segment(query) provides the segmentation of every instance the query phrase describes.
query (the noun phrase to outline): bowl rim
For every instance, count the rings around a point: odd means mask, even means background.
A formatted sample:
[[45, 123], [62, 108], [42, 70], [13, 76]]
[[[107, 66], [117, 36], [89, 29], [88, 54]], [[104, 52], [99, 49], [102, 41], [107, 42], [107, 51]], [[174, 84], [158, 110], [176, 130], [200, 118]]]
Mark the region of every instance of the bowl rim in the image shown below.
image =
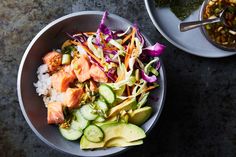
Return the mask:
[[[25, 110], [25, 109], [21, 92], [22, 71], [27, 57], [31, 49], [40, 36], [44, 33], [50, 28], [57, 24], [58, 23], [70, 18], [71, 18], [84, 15], [103, 15], [104, 11], [78, 11], [80, 12], [76, 12], [68, 14], [54, 20], [41, 29], [33, 38], [27, 47], [21, 59], [21, 61], [18, 69], [17, 80], [17, 92], [18, 100], [20, 105], [21, 111], [26, 121], [38, 138], [49, 146], [54, 149], [65, 154], [68, 154], [78, 156], [82, 156], [79, 154], [74, 154], [59, 148], [55, 145], [47, 140], [46, 138], [41, 135], [31, 122]], [[148, 129], [147, 128], [146, 134], [150, 134], [148, 133], [155, 127], [158, 120], [162, 112], [165, 103], [166, 93], [167, 80], [166, 79], [166, 74], [163, 62], [161, 58], [160, 57], [161, 66], [162, 64], [161, 69], [163, 73], [162, 79], [163, 81], [163, 94], [162, 99], [159, 99], [160, 108], [159, 109], [156, 117]], [[119, 149], [115, 151], [111, 154], [108, 153], [100, 156], [115, 155], [119, 154], [131, 148], [132, 147], [116, 147], [121, 149]], [[132, 23], [126, 19], [115, 14], [109, 13], [110, 14], [108, 15], [117, 20], [122, 21], [130, 25], [132, 25]], [[145, 34], [142, 31], [142, 36], [143, 34], [144, 38], [148, 43], [152, 44], [152, 43], [149, 38], [147, 38]]]
[[[236, 46], [235, 48], [231, 48], [217, 43], [215, 42], [211, 39], [206, 31], [205, 27], [203, 26], [201, 26], [201, 32], [203, 35], [207, 40], [208, 41], [213, 45], [216, 47], [225, 51], [231, 52], [235, 52], [236, 50]], [[205, 11], [205, 9], [210, 0], [204, 0], [204, 1], [201, 6], [200, 9], [199, 16], [199, 20], [202, 21], [203, 19], [203, 15]]]

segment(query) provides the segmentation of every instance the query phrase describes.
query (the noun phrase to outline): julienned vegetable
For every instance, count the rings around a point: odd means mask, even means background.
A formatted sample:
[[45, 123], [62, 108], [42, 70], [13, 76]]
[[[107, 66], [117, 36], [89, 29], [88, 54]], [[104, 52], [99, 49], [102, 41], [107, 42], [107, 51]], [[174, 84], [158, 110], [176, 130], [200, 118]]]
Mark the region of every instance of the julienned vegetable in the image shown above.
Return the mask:
[[145, 47], [145, 42], [143, 37], [136, 25], [128, 28], [124, 31], [117, 31], [111, 30], [105, 25], [105, 21], [108, 16], [108, 12], [105, 12], [100, 25], [96, 32], [85, 32], [72, 35], [67, 33], [70, 39], [65, 41], [62, 46], [61, 50], [55, 50], [46, 54], [43, 59], [44, 63], [38, 70], [38, 82], [34, 84], [39, 95], [43, 95], [43, 99], [48, 111], [47, 119], [49, 124], [57, 124], [63, 137], [68, 140], [77, 140], [81, 137], [80, 145], [81, 149], [91, 149], [109, 147], [118, 147], [138, 145], [143, 143], [142, 139], [146, 136], [142, 128], [135, 125], [141, 125], [148, 119], [151, 114], [152, 109], [146, 105], [149, 93], [154, 89], [158, 87], [158, 82], [160, 63], [158, 56], [164, 51], [165, 46], [158, 43], [152, 46]]

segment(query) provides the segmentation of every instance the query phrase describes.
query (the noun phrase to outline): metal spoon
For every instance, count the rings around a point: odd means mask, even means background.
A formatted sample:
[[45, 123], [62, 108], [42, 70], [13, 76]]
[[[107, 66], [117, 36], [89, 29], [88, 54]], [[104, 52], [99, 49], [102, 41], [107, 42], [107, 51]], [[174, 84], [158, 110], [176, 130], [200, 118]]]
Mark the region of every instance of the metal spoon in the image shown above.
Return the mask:
[[228, 27], [227, 23], [225, 21], [225, 14], [228, 8], [227, 6], [224, 10], [223, 9], [219, 15], [219, 17], [212, 19], [208, 19], [200, 21], [184, 22], [180, 23], [179, 28], [180, 31], [183, 32], [199, 27], [204, 25], [214, 23], [221, 22]]

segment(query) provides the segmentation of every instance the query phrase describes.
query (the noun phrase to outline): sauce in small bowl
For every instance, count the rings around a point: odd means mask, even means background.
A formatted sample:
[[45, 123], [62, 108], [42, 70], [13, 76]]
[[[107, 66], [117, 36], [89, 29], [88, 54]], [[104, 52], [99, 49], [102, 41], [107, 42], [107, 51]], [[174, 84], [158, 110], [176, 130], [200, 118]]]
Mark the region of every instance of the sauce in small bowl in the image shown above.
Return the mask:
[[225, 24], [222, 22], [210, 24], [203, 26], [202, 29], [203, 33], [210, 42], [216, 46], [222, 49], [229, 51], [236, 51], [236, 1], [234, 0], [206, 0], [203, 5], [201, 11], [200, 18], [201, 20], [205, 19], [209, 19], [219, 17], [219, 15], [227, 6], [227, 10], [225, 16]]

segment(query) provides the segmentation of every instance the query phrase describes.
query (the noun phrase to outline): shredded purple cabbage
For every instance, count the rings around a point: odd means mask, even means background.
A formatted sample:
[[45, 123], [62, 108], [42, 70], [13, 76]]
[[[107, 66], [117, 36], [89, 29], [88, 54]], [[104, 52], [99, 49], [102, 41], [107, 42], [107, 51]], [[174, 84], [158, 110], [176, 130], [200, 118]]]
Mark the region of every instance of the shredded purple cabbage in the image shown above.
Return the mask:
[[155, 69], [158, 71], [160, 69], [161, 65], [160, 60], [158, 60], [156, 64]]
[[97, 30], [96, 35], [96, 43], [99, 45], [101, 45], [100, 33], [102, 33], [106, 35], [108, 35], [107, 39], [106, 37], [106, 42], [109, 42], [112, 38], [113, 40], [113, 34], [111, 30], [105, 25], [105, 21], [108, 15], [108, 13], [109, 12], [105, 11], [102, 18], [101, 22]]
[[103, 15], [102, 19], [96, 33], [96, 43], [99, 44], [100, 44], [101, 39], [100, 38], [101, 29], [99, 28], [103, 25], [104, 25], [106, 19], [108, 15], [108, 13], [106, 10]]
[[157, 81], [157, 77], [155, 75], [149, 76], [146, 74], [145, 74], [144, 70], [141, 70], [141, 74], [142, 78], [143, 79], [148, 82], [151, 83], [156, 82]]
[[118, 64], [118, 62], [114, 60], [107, 55], [105, 55], [105, 60], [107, 63], [111, 63], [112, 62]]
[[144, 46], [145, 42], [144, 38], [140, 32], [136, 24], [134, 24], [134, 28], [135, 27], [137, 31], [136, 30], [136, 35], [140, 42], [141, 42], [142, 46]]
[[151, 46], [149, 46], [143, 49], [143, 52], [149, 56], [154, 57], [156, 57], [163, 53], [166, 46], [162, 45], [163, 44], [156, 43], [155, 45]]
[[116, 81], [115, 76], [115, 69], [108, 69], [110, 70], [106, 73], [105, 73], [108, 78], [110, 78], [114, 83]]
[[82, 36], [74, 36], [70, 34], [67, 32], [66, 31], [67, 36], [71, 37], [70, 38], [80, 42], [83, 43], [87, 41], [87, 37], [86, 39], [85, 36], [81, 35]]
[[118, 52], [114, 50], [104, 50], [104, 53], [107, 54], [111, 54], [116, 55]]
[[112, 62], [112, 59], [107, 55], [105, 55], [105, 61], [108, 63]]

